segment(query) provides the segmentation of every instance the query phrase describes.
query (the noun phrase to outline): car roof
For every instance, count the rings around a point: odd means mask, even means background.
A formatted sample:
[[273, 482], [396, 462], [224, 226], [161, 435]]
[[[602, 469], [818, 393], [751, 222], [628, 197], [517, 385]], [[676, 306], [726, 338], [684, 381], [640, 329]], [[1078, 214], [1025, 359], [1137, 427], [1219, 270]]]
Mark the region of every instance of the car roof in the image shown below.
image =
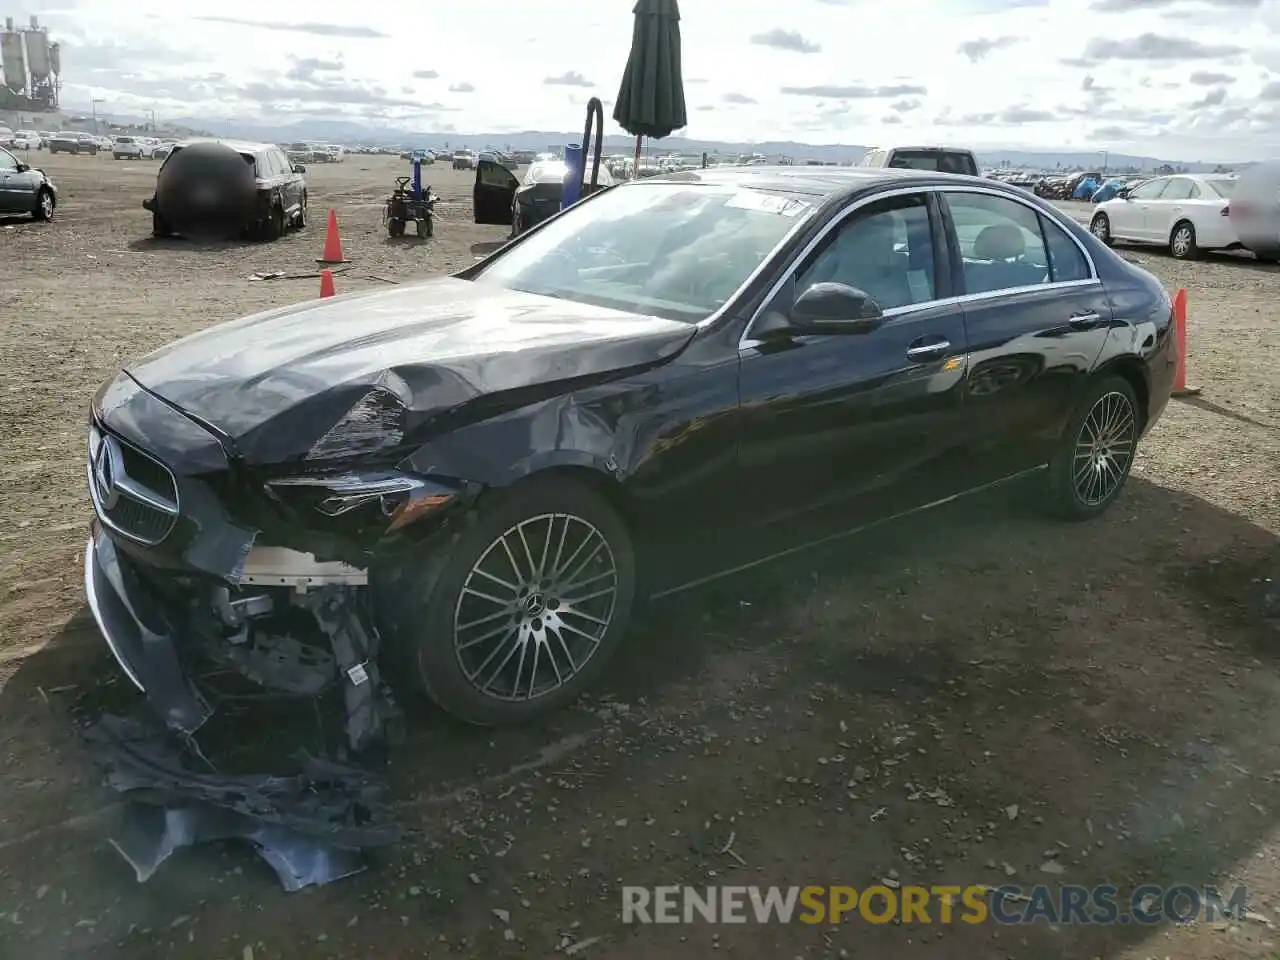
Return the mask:
[[828, 199], [844, 196], [883, 185], [908, 185], [916, 181], [923, 189], [929, 186], [962, 183], [999, 189], [1013, 196], [1024, 196], [1026, 192], [990, 179], [966, 175], [893, 168], [752, 165], [748, 166], [720, 167], [663, 174], [641, 179], [639, 183], [682, 183], [693, 182], [808, 195]]

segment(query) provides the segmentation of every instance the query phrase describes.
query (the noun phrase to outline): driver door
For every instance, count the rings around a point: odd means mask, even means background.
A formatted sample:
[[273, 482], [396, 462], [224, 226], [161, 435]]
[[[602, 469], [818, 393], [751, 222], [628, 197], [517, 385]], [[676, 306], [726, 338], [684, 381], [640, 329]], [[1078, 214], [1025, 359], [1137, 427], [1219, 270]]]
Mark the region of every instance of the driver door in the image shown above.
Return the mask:
[[474, 223], [478, 224], [508, 226], [513, 224], [515, 194], [520, 184], [511, 170], [494, 160], [481, 159], [477, 162], [475, 182], [473, 190]]
[[744, 483], [753, 492], [754, 520], [782, 527], [806, 517], [794, 531], [817, 518], [822, 526], [857, 524], [928, 502], [963, 486], [963, 415], [967, 343], [963, 312], [956, 303], [938, 303], [952, 294], [948, 249], [934, 194], [924, 191], [873, 202], [848, 215], [812, 252], [793, 265], [782, 287], [756, 317], [755, 327], [772, 311], [788, 313], [797, 295], [816, 282], [840, 282], [867, 292], [886, 313], [882, 323], [870, 332], [806, 335], [784, 328], [755, 337], [749, 328], [740, 347], [741, 466]]

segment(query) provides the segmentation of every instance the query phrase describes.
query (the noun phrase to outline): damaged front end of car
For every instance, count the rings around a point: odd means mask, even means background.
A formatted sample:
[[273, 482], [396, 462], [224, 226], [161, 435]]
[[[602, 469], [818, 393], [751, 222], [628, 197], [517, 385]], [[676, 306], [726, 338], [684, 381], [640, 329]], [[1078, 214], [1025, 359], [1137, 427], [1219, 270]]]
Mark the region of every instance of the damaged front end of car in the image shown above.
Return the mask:
[[[102, 717], [87, 730], [87, 739], [113, 787], [129, 801], [113, 842], [144, 881], [175, 849], [207, 840], [238, 837], [252, 842], [289, 890], [346, 876], [363, 867], [363, 851], [394, 842], [399, 833], [380, 801], [381, 788], [366, 767], [370, 758], [403, 736], [403, 715], [379, 668], [379, 635], [368, 604], [369, 565], [376, 556], [394, 555], [397, 541], [416, 542], [426, 524], [416, 522], [467, 500], [468, 487], [438, 483], [379, 464], [378, 450], [394, 448], [401, 428], [388, 419], [386, 397], [372, 390], [294, 463], [261, 468], [245, 461], [234, 440], [148, 391], [124, 372], [102, 389], [92, 406], [88, 448], [88, 485], [95, 516], [85, 554], [84, 584], [90, 610], [116, 661], [150, 707], [145, 718]], [[228, 774], [198, 740], [227, 696], [227, 683], [246, 683], [264, 694], [313, 702], [342, 715], [341, 734], [325, 746], [330, 758], [299, 754], [289, 773]]]

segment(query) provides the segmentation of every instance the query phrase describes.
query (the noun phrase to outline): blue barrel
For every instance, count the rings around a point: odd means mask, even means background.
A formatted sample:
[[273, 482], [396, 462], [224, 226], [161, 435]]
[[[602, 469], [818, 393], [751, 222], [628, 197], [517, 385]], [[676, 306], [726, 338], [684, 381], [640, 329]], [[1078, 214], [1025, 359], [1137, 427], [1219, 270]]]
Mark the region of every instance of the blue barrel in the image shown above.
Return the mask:
[[564, 148], [564, 159], [569, 169], [564, 186], [561, 209], [565, 209], [578, 201], [581, 197], [584, 163], [584, 147], [579, 144], [566, 144]]

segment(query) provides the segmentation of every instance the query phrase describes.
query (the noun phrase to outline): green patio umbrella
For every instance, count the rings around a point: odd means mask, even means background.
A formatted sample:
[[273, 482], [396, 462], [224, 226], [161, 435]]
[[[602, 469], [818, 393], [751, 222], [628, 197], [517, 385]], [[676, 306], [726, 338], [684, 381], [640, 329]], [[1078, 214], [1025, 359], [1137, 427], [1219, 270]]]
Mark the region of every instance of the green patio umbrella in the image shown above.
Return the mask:
[[636, 137], [635, 170], [634, 176], [638, 174], [642, 138], [660, 139], [687, 125], [681, 61], [680, 16], [676, 0], [638, 0], [633, 8], [634, 24], [632, 44], [613, 112], [613, 118], [624, 130]]

